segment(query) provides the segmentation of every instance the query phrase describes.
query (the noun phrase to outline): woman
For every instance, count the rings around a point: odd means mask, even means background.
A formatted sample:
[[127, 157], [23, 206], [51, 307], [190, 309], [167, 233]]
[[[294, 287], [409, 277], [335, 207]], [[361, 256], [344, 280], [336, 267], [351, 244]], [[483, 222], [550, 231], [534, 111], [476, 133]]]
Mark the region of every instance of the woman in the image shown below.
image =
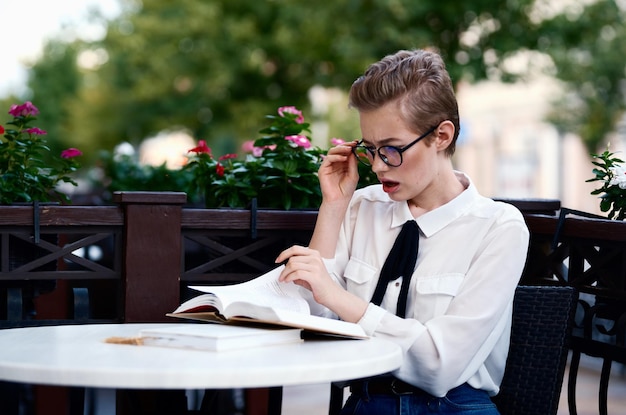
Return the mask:
[[[468, 176], [453, 169], [451, 158], [459, 132], [458, 108], [451, 81], [440, 56], [430, 50], [398, 51], [372, 65], [350, 88], [350, 105], [359, 111], [362, 140], [331, 148], [318, 171], [323, 198], [313, 236], [308, 247], [294, 246], [280, 253], [277, 262], [289, 260], [279, 279], [306, 287], [314, 313], [357, 323], [370, 335], [390, 340], [401, 345], [404, 362], [398, 370], [388, 375], [353, 383], [343, 414], [420, 414], [427, 410], [443, 413], [498, 414], [489, 397], [498, 393], [508, 352], [513, 296], [525, 262], [529, 235], [522, 216], [512, 205], [496, 202], [480, 195]], [[370, 164], [380, 183], [357, 191], [357, 162]]]

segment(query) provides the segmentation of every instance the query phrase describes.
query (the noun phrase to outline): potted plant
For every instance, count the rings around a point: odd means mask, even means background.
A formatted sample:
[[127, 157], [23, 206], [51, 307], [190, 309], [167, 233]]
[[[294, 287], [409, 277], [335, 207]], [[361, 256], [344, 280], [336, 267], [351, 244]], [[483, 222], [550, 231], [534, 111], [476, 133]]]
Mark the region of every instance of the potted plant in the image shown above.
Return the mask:
[[[43, 202], [68, 202], [69, 198], [56, 188], [61, 181], [77, 185], [70, 175], [78, 169], [76, 158], [82, 154], [77, 148], [64, 149], [58, 157], [51, 156], [45, 139], [46, 131], [31, 125], [39, 113], [38, 108], [30, 102], [11, 106], [8, 112], [13, 118], [0, 127], [0, 205], [21, 204], [33, 204], [33, 218], [38, 218], [39, 212], [38, 203]], [[40, 238], [38, 224], [38, 220], [34, 220], [35, 225], [30, 243], [17, 233], [6, 240], [8, 247], [1, 247], [8, 250], [8, 270], [11, 271], [31, 262], [49, 252], [39, 246]], [[6, 280], [0, 286], [0, 291], [13, 287], [19, 288], [23, 296], [23, 313], [27, 315], [34, 313], [32, 301], [38, 294], [52, 290], [55, 285], [55, 280]], [[52, 262], [37, 268], [43, 271], [56, 271], [56, 263]], [[47, 235], [47, 240], [57, 240], [57, 235]], [[2, 294], [2, 298], [6, 299], [6, 295]], [[0, 303], [6, 311], [4, 304]]]
[[[283, 210], [298, 209], [317, 209], [321, 201], [321, 191], [317, 175], [317, 171], [326, 152], [312, 145], [310, 137], [310, 124], [305, 122], [302, 112], [294, 106], [279, 107], [276, 115], [267, 115], [266, 119], [270, 121], [269, 126], [260, 130], [261, 137], [254, 141], [244, 143], [243, 149], [246, 154], [244, 159], [239, 159], [237, 154], [228, 154], [215, 158], [204, 140], [200, 140], [197, 146], [189, 150], [189, 161], [184, 168], [192, 174], [191, 194], [203, 197], [205, 206], [209, 208], [247, 208], [253, 200], [257, 201], [258, 207]], [[376, 178], [368, 167], [360, 167], [360, 186], [376, 182]], [[333, 137], [331, 144], [336, 145], [344, 141]]]
[[61, 181], [77, 185], [70, 175], [79, 168], [76, 158], [82, 154], [80, 150], [73, 148], [65, 149], [57, 158], [51, 155], [45, 139], [46, 131], [30, 125], [40, 112], [30, 101], [19, 105], [12, 105], [8, 113], [12, 116], [12, 120], [8, 121], [5, 125], [0, 125], [0, 181], [2, 185], [0, 189], [0, 204], [22, 203], [56, 201], [69, 201], [68, 197], [57, 190], [57, 186]]
[[593, 195], [601, 195], [600, 208], [602, 212], [608, 212], [608, 219], [622, 220], [626, 219], [626, 169], [623, 165], [624, 161], [620, 159], [607, 149], [601, 154], [591, 154], [594, 159], [593, 164], [597, 167], [593, 169], [595, 177], [587, 180], [587, 182], [599, 181], [603, 185], [590, 193]]

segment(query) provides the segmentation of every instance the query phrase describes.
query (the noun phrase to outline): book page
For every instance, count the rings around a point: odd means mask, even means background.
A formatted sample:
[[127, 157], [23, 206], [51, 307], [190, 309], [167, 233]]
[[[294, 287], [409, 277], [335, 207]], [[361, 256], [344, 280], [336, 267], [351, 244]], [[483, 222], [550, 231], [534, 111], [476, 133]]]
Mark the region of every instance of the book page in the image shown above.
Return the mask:
[[[353, 323], [312, 315], [305, 315], [287, 310], [268, 307], [259, 307], [255, 312], [254, 320], [269, 323], [274, 323], [289, 327], [301, 328], [305, 330], [320, 333], [330, 334], [342, 337], [358, 339], [362, 339], [368, 337], [361, 326]], [[239, 315], [231, 320], [245, 321], [248, 319]], [[232, 303], [235, 308], [240, 307], [240, 303]]]
[[[234, 302], [241, 303], [245, 303], [268, 307], [306, 314], [310, 314], [308, 302], [301, 297], [297, 286], [292, 283], [282, 283], [277, 280], [284, 266], [279, 266], [269, 272], [249, 281], [243, 283], [225, 286], [190, 286], [189, 288], [199, 291], [209, 293], [218, 298], [220, 306], [220, 312], [227, 317], [238, 315], [228, 312], [228, 306]], [[182, 312], [181, 307], [175, 312]]]

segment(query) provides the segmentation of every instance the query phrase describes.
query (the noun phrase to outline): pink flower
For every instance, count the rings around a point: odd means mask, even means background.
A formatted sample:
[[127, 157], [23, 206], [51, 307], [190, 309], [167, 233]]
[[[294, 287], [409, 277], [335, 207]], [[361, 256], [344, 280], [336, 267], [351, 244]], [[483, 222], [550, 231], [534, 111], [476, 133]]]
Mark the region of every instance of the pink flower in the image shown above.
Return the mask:
[[216, 166], [216, 172], [218, 176], [222, 177], [224, 176], [224, 172], [225, 170], [224, 166], [219, 163]]
[[253, 152], [255, 147], [254, 144], [254, 140], [247, 140], [241, 145], [242, 151], [244, 151], [246, 153], [251, 153]]
[[23, 104], [19, 105], [13, 104], [9, 110], [9, 114], [15, 117], [26, 116], [33, 116], [38, 115], [39, 111], [29, 100]]
[[207, 145], [205, 140], [199, 140], [198, 142], [198, 146], [194, 147], [187, 152], [194, 152], [198, 154], [204, 153], [209, 154], [211, 154], [211, 150]]
[[76, 148], [70, 148], [66, 149], [61, 152], [61, 157], [67, 159], [73, 158], [76, 157], [83, 155], [82, 151]]
[[262, 155], [263, 149], [262, 147], [258, 147], [254, 146], [254, 140], [246, 140], [242, 145], [242, 150], [246, 153], [250, 153], [254, 156], [256, 157], [260, 157]]
[[267, 148], [273, 151], [276, 147], [276, 145], [272, 145], [263, 147], [260, 147], [254, 146], [254, 141], [252, 140], [247, 140], [249, 141], [245, 141], [242, 145], [242, 150], [247, 153], [251, 153], [254, 157], [260, 157], [265, 149]]
[[220, 161], [231, 159], [233, 159], [237, 157], [237, 154], [234, 154], [230, 153], [232, 154], [227, 154], [223, 155], [217, 159]]
[[47, 133], [46, 131], [36, 127], [32, 127], [25, 130], [24, 131], [29, 134], [40, 135], [46, 135]]
[[286, 136], [285, 139], [294, 143], [298, 146], [307, 149], [311, 147], [311, 144], [309, 140], [306, 136], [302, 135], [289, 135], [291, 136]]
[[282, 117], [284, 117], [286, 113], [294, 114], [297, 115], [296, 120], [295, 118], [296, 123], [301, 124], [304, 122], [304, 118], [302, 112], [299, 110], [294, 106], [284, 106], [279, 108], [278, 109], [278, 114]]
[[331, 138], [331, 145], [336, 146], [346, 143], [344, 142], [346, 141], [340, 138]]

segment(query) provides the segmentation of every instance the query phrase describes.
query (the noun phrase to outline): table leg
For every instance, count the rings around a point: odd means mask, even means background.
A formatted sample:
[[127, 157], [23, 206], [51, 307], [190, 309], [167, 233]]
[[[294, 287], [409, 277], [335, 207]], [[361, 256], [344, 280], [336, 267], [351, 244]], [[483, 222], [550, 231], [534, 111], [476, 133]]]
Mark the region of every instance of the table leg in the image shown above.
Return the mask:
[[183, 414], [187, 414], [187, 403], [185, 394], [185, 390], [146, 390], [124, 389], [118, 389], [116, 392], [116, 415], [137, 415], [141, 414], [160, 415]]
[[[85, 412], [85, 388], [75, 387], [69, 388], [70, 410], [70, 415], [83, 415]], [[90, 415], [94, 413], [93, 407], [86, 412]], [[90, 406], [93, 406], [93, 400], [90, 401]]]
[[268, 414], [281, 414], [282, 408], [283, 387], [270, 387], [269, 390]]
[[331, 384], [330, 398], [329, 409], [329, 415], [338, 415], [343, 407], [345, 382], [336, 382]]

